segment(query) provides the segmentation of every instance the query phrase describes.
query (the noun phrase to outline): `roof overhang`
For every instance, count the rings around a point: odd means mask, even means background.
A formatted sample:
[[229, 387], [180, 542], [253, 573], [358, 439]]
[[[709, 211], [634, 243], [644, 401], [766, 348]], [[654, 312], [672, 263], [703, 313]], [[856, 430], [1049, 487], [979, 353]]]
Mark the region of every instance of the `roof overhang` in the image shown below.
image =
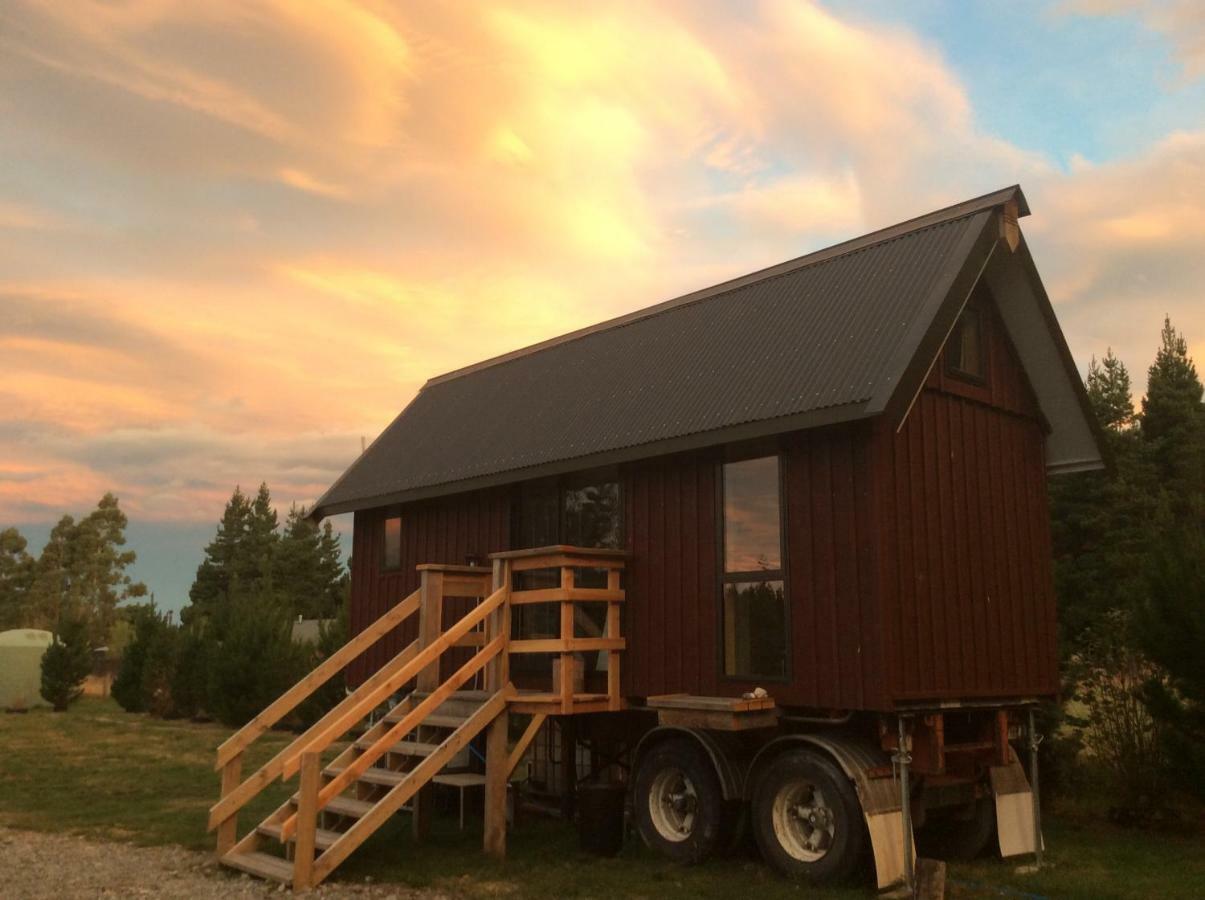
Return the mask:
[[886, 385], [870, 404], [870, 414], [884, 413], [896, 426], [902, 426], [974, 288], [981, 280], [989, 288], [1036, 398], [1048, 431], [1045, 444], [1048, 474], [1063, 474], [1105, 468], [1100, 430], [1082, 382], [1023, 234], [1016, 226], [1016, 218], [1029, 212], [1018, 188], [1015, 204], [1006, 203], [994, 210], [977, 234], [967, 236], [966, 252], [959, 266], [946, 273], [948, 286], [944, 294], [935, 293], [929, 313], [919, 319], [912, 333], [901, 343], [899, 365], [904, 373], [897, 385]]

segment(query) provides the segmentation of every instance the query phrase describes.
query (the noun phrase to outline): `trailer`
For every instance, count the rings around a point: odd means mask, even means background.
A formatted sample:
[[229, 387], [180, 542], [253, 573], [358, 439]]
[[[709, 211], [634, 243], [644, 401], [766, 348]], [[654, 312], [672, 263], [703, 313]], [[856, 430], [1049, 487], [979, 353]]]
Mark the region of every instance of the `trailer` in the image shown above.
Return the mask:
[[[607, 776], [627, 784], [633, 819], [646, 844], [687, 865], [709, 858], [750, 829], [766, 861], [783, 874], [819, 882], [845, 879], [872, 860], [880, 888], [912, 880], [917, 841], [928, 856], [971, 856], [993, 845], [1005, 856], [1041, 852], [1033, 707], [1059, 691], [1046, 476], [1101, 467], [1098, 433], [1076, 370], [1017, 220], [1030, 211], [1017, 185], [620, 318], [433, 379], [315, 505], [313, 517], [354, 512], [350, 643], [218, 750], [223, 794], [210, 812], [223, 863], [305, 887], [322, 880], [388, 817], [405, 806], [422, 834], [434, 785], [478, 783], [485, 792], [485, 849], [505, 853], [507, 782], [553, 730], [561, 746], [556, 781], [566, 813], [581, 779]], [[337, 708], [249, 778], [240, 773], [245, 749], [320, 684], [346, 667], [352, 691]], [[242, 838], [236, 814], [267, 783], [299, 774], [298, 794]], [[322, 765], [321, 752], [362, 721], [367, 728], [333, 763]], [[485, 772], [464, 772], [464, 748], [483, 741]]]

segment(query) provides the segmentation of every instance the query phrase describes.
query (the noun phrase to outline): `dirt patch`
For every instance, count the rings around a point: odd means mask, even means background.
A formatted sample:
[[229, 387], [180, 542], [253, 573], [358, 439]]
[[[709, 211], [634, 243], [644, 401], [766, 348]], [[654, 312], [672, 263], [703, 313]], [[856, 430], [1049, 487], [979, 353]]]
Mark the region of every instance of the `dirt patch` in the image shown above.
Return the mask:
[[[128, 844], [91, 840], [69, 835], [23, 831], [0, 827], [0, 869], [6, 876], [0, 891], [5, 898], [47, 900], [62, 898], [124, 898], [129, 897], [184, 898], [258, 898], [288, 894], [288, 888], [235, 873], [218, 865], [212, 855], [176, 847], [139, 847]], [[417, 891], [394, 885], [326, 883], [307, 896], [342, 898], [429, 900], [450, 896], [444, 893]]]

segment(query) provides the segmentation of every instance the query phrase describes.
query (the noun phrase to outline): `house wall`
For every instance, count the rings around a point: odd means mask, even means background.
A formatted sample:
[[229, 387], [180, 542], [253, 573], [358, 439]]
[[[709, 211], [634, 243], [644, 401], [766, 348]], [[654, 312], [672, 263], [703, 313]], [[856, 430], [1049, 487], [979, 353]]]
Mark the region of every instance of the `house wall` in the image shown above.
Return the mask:
[[720, 657], [719, 467], [723, 458], [719, 450], [633, 464], [625, 472], [629, 563], [624, 688], [629, 697], [679, 692], [732, 696], [763, 686], [782, 704], [823, 708], [871, 708], [881, 703], [884, 690], [879, 663], [879, 621], [876, 596], [877, 543], [872, 511], [869, 445], [865, 429], [846, 427], [783, 436], [779, 441], [786, 536], [785, 583], [789, 606], [789, 675], [785, 681], [724, 677]]
[[[495, 490], [466, 493], [407, 505], [402, 508], [402, 562], [396, 570], [381, 570], [381, 560], [384, 544], [384, 520], [398, 511], [398, 507], [374, 509], [355, 513], [352, 551], [350, 627], [354, 635], [419, 587], [417, 565], [430, 562], [465, 563], [469, 556], [485, 557], [491, 552], [509, 549], [510, 510], [507, 490]], [[417, 636], [417, 615], [385, 637], [348, 668], [348, 680], [354, 687]], [[450, 622], [467, 611], [467, 602], [449, 599], [445, 605], [445, 621]], [[446, 654], [445, 667], [454, 663], [455, 653]]]
[[943, 353], [899, 431], [882, 427], [875, 439], [877, 508], [881, 527], [881, 591], [884, 620], [884, 660], [893, 702], [1052, 695], [1058, 688], [1054, 593], [1044, 450], [1044, 432], [1037, 405], [988, 296], [978, 297], [986, 312], [987, 380], [982, 386], [959, 380], [946, 373]]

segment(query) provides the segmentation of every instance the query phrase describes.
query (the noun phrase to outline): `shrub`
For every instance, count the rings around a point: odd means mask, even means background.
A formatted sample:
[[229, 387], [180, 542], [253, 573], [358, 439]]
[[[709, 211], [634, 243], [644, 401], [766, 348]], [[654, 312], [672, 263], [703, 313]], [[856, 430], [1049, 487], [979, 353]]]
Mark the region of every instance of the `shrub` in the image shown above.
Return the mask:
[[208, 709], [217, 720], [232, 727], [242, 726], [287, 689], [303, 674], [307, 659], [304, 646], [295, 645], [292, 640], [292, 619], [286, 610], [268, 593], [261, 592], [256, 595], [232, 598], [230, 624], [222, 640], [215, 646], [209, 671], [208, 694]]
[[1078, 660], [1082, 673], [1075, 699], [1084, 705], [1085, 714], [1075, 722], [1081, 726], [1086, 751], [1100, 761], [1110, 777], [1119, 806], [1141, 809], [1155, 806], [1165, 784], [1166, 767], [1158, 725], [1143, 700], [1147, 685], [1162, 680], [1160, 670], [1135, 648], [1131, 630], [1131, 617], [1123, 611], [1112, 611], [1102, 616], [1089, 632]]
[[[152, 603], [129, 610], [133, 633], [123, 652], [120, 666], [112, 688], [112, 697], [128, 712], [147, 712], [147, 685], [158, 678], [154, 671], [162, 666], [161, 656], [155, 648], [157, 643], [161, 642], [161, 634], [171, 627], [165, 617], [159, 613]], [[145, 673], [150, 658], [152, 673], [149, 679]]]
[[92, 669], [92, 654], [85, 621], [72, 619], [62, 621], [54, 641], [43, 654], [41, 665], [41, 694], [53, 707], [55, 711], [64, 711], [82, 695], [82, 684]]
[[174, 717], [197, 718], [208, 711], [207, 697], [208, 669], [212, 661], [212, 643], [202, 624], [178, 628], [176, 647], [176, 653], [170, 687], [172, 701], [170, 715]]

